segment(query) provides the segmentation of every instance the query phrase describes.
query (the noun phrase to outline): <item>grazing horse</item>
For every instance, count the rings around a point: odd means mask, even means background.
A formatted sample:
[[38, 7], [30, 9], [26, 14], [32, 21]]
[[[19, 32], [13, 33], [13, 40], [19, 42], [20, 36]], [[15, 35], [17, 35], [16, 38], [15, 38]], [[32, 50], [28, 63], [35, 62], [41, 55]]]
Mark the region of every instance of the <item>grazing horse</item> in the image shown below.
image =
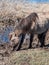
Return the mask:
[[[27, 33], [28, 33], [32, 34], [30, 36], [30, 43], [29, 48], [33, 47], [32, 46], [32, 42], [34, 34], [37, 34], [39, 39], [41, 43], [41, 47], [45, 46], [44, 45], [44, 40], [46, 33], [46, 32], [49, 27], [49, 23], [47, 19], [42, 21], [41, 22], [37, 14], [37, 13], [31, 13], [30, 15], [25, 18], [24, 18], [19, 22], [18, 26], [16, 26], [14, 33], [16, 37], [19, 37], [22, 33], [21, 42], [19, 44], [17, 51], [18, 50], [20, 49], [22, 44], [25, 37], [26, 32]], [[10, 36], [12, 36], [11, 38], [12, 40], [13, 35]]]

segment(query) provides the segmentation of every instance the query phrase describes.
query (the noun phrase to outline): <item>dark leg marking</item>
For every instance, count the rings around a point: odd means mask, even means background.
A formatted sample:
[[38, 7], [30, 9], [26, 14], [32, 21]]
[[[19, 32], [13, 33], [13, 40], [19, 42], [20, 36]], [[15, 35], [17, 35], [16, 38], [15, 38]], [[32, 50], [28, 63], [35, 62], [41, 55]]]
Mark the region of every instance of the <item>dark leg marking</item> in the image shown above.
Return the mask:
[[18, 43], [13, 46], [13, 50], [11, 51], [14, 51], [18, 45]]
[[29, 48], [32, 48], [32, 43], [34, 35], [31, 33], [30, 37], [30, 41]]
[[40, 48], [41, 47], [45, 46], [45, 40], [46, 32], [48, 31], [43, 32], [45, 33], [39, 34], [38, 35], [39, 40], [41, 44]]
[[20, 50], [21, 46], [23, 43], [25, 36], [26, 35], [22, 34], [22, 37], [19, 43], [18, 42], [18, 46], [17, 51]]

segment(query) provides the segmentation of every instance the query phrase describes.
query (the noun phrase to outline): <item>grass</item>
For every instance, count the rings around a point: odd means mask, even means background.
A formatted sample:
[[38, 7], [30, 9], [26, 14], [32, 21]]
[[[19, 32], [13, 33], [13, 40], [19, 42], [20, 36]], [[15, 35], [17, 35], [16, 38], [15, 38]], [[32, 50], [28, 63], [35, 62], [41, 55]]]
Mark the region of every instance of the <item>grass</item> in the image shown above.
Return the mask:
[[32, 50], [27, 50], [17, 51], [13, 52], [11, 55], [10, 54], [9, 61], [5, 63], [8, 65], [49, 65], [49, 52], [45, 50], [37, 49], [30, 49]]

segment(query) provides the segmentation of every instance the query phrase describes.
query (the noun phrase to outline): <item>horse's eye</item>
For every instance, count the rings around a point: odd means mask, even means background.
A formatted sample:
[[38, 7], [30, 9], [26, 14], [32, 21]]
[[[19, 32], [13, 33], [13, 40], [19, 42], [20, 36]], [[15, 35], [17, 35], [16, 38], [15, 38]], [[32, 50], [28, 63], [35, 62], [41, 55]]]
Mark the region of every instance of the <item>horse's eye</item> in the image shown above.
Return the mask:
[[16, 37], [16, 34], [15, 35]]

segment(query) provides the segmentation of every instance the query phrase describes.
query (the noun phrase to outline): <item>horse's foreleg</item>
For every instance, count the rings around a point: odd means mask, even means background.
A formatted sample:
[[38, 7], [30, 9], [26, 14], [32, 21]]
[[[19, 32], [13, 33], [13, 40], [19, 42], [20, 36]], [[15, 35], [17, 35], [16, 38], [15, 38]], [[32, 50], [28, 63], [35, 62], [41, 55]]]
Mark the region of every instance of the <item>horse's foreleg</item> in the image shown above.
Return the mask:
[[22, 34], [22, 37], [18, 45], [17, 51], [20, 50], [21, 46], [23, 43], [25, 36], [26, 35]]
[[31, 33], [30, 37], [30, 41], [29, 48], [32, 48], [32, 43], [34, 35]]

